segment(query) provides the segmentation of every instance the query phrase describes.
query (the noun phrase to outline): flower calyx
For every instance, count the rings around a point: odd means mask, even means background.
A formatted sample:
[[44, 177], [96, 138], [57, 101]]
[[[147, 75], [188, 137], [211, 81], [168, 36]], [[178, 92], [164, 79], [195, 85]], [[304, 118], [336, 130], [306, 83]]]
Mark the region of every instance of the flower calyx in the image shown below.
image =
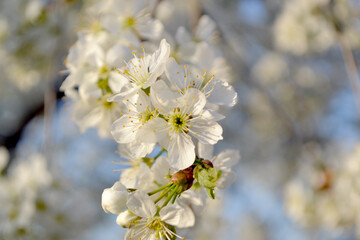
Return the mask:
[[195, 162], [194, 175], [194, 177], [200, 185], [206, 189], [209, 196], [213, 199], [215, 199], [215, 196], [214, 189], [217, 185], [216, 182], [221, 176], [221, 171], [217, 170], [213, 165], [211, 161], [197, 158]]

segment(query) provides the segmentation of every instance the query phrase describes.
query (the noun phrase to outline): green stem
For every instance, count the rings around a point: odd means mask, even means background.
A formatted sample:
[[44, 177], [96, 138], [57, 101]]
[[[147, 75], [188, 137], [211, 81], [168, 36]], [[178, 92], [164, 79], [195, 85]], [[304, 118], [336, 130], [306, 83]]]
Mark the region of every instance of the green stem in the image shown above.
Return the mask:
[[160, 157], [162, 153], [166, 151], [163, 147], [160, 152], [154, 157], [155, 161], [158, 157]]
[[199, 164], [203, 165], [203, 164], [200, 159], [197, 159], [196, 157], [194, 164]]
[[168, 184], [163, 186], [153, 191], [148, 193], [149, 197], [150, 196], [159, 192], [168, 187], [172, 185], [174, 183], [170, 183]]
[[168, 188], [165, 192], [160, 195], [159, 198], [157, 198], [154, 202], [155, 204], [161, 200], [171, 189], [174, 189], [175, 185], [172, 185], [172, 186]]
[[176, 196], [175, 194], [172, 200], [172, 204], [174, 204], [176, 200], [179, 195], [176, 194]]
[[177, 191], [180, 186], [178, 185], [176, 185], [173, 191], [169, 197], [168, 197], [164, 203], [161, 208], [165, 207], [173, 197], [177, 195]]

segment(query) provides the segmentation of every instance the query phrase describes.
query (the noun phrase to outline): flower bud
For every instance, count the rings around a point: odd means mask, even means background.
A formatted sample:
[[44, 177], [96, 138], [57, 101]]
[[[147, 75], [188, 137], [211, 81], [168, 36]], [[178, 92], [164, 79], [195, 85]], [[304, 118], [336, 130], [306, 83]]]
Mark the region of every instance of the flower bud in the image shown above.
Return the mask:
[[183, 190], [185, 190], [189, 189], [192, 185], [194, 180], [193, 175], [193, 169], [194, 168], [190, 167], [183, 170], [181, 170], [177, 172], [171, 176], [171, 180], [174, 184], [183, 186]]
[[181, 171], [175, 173], [171, 176], [171, 180], [174, 184], [178, 185], [182, 185], [186, 183], [187, 181], [187, 177], [185, 172]]
[[201, 160], [202, 163], [207, 166], [211, 168], [213, 168], [214, 167], [212, 162], [208, 160]]
[[125, 228], [128, 228], [131, 224], [131, 223], [137, 216], [129, 211], [130, 210], [126, 210], [126, 211], [121, 212], [118, 216], [116, 220], [116, 223], [121, 226]]
[[118, 181], [110, 188], [108, 188], [103, 191], [102, 198], [102, 207], [106, 213], [110, 213], [117, 214], [119, 213], [126, 208], [126, 204], [128, 193], [128, 192], [125, 186], [123, 185]]

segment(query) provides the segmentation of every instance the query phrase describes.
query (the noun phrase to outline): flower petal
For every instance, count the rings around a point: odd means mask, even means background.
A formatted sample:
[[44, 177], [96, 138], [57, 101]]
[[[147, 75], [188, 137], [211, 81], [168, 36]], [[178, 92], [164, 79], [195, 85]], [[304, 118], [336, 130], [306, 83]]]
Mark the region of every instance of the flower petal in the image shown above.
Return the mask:
[[222, 134], [223, 131], [221, 126], [217, 123], [212, 121], [206, 120], [208, 119], [196, 118], [198, 119], [193, 119], [191, 122], [192, 127], [190, 128], [191, 130], [191, 134], [198, 139], [201, 143], [208, 144], [216, 144], [218, 141], [223, 139]]
[[200, 142], [198, 144], [197, 153], [200, 158], [203, 158], [209, 160], [213, 158], [214, 145], [208, 144], [204, 144]]
[[190, 166], [194, 163], [195, 159], [195, 147], [189, 135], [182, 133], [178, 133], [180, 134], [173, 134], [171, 137], [171, 141], [169, 142], [168, 153], [168, 159], [170, 166], [178, 170], [184, 169]]
[[117, 44], [116, 44], [108, 50], [106, 56], [106, 60], [105, 60], [108, 66], [113, 67], [119, 67], [123, 65], [123, 61], [124, 57], [126, 59], [131, 56], [129, 49], [123, 45]]
[[127, 228], [131, 222], [137, 218], [137, 216], [132, 213], [128, 210], [121, 212], [118, 216], [116, 220], [116, 223], [121, 226], [125, 228]]
[[166, 71], [165, 71], [167, 78], [174, 87], [174, 88], [185, 89], [186, 87], [184, 79], [184, 69], [180, 67], [173, 57], [171, 58], [167, 61], [166, 66]]
[[184, 96], [181, 98], [182, 102], [181, 103], [180, 108], [181, 110], [182, 108], [184, 113], [188, 113], [192, 115], [197, 115], [201, 113], [206, 103], [206, 98], [204, 94], [200, 91], [197, 89], [191, 88], [186, 91]]
[[[138, 124], [134, 123], [132, 119], [128, 115], [124, 115], [113, 123], [111, 129], [111, 133], [115, 140], [119, 143], [129, 143], [135, 140], [136, 140], [136, 131], [138, 128]], [[136, 119], [135, 122], [137, 122]]]
[[160, 80], [153, 84], [153, 85], [150, 91], [150, 95], [152, 103], [153, 103], [154, 107], [160, 109], [160, 112], [164, 114], [170, 113], [172, 109], [176, 107], [179, 104], [174, 100], [182, 95], [180, 95], [180, 94], [171, 90], [168, 86], [163, 80]]
[[167, 40], [163, 39], [160, 44], [159, 49], [152, 54], [151, 57], [149, 68], [150, 76], [143, 88], [146, 88], [152, 85], [161, 74], [165, 71], [166, 63], [169, 57], [170, 53], [170, 45], [165, 41]]
[[231, 107], [235, 105], [237, 101], [237, 94], [232, 86], [227, 83], [227, 82], [216, 79], [215, 79], [211, 82], [214, 87], [213, 90], [207, 100], [211, 103], [228, 106]]
[[129, 210], [138, 216], [142, 217], [147, 218], [153, 217], [156, 213], [156, 207], [153, 201], [146, 193], [141, 190], [137, 190], [134, 192], [129, 194], [127, 202], [127, 206]]
[[169, 224], [180, 228], [184, 228], [193, 226], [195, 223], [195, 217], [193, 212], [192, 211], [188, 206], [184, 205], [169, 205], [160, 210], [159, 214], [161, 220]]
[[224, 168], [224, 167], [230, 170], [230, 168], [237, 164], [239, 162], [240, 158], [240, 152], [237, 150], [227, 149], [222, 152], [215, 157], [214, 158], [213, 162], [216, 167], [220, 168]]
[[216, 36], [216, 28], [217, 28], [215, 23], [209, 16], [205, 15], [203, 15], [200, 19], [198, 24], [197, 35], [198, 38], [204, 41], [213, 41]]

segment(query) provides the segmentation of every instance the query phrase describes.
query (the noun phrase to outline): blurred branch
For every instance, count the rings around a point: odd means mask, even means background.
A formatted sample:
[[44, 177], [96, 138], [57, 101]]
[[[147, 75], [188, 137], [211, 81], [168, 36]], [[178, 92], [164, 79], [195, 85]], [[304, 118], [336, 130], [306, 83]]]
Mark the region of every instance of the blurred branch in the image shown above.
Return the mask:
[[191, 27], [194, 32], [198, 24], [198, 22], [201, 16], [201, 5], [199, 1], [200, 0], [191, 0], [186, 3], [187, 9], [188, 7], [189, 19], [189, 24]]
[[351, 87], [355, 97], [359, 115], [360, 113], [360, 84], [359, 73], [356, 64], [354, 56], [350, 45], [348, 41], [345, 36], [341, 35], [339, 39], [340, 41], [340, 45], [345, 65], [348, 77], [349, 78]]

